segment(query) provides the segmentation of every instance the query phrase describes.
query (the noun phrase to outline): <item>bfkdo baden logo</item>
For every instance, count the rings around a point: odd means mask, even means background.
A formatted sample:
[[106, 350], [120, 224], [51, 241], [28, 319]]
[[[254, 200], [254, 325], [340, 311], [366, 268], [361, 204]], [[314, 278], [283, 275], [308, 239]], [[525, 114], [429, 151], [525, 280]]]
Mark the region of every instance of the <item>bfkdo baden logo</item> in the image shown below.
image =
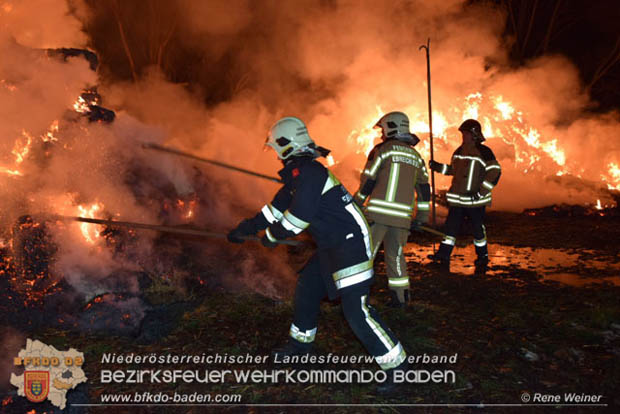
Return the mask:
[[79, 384], [88, 381], [82, 368], [84, 361], [83, 353], [71, 348], [67, 351], [60, 351], [37, 340], [33, 341], [28, 338], [25, 350], [21, 349], [18, 356], [14, 358], [14, 366], [24, 368], [23, 375], [11, 374], [10, 382], [17, 388], [18, 395], [26, 397], [31, 402], [38, 403], [48, 400], [54, 405], [64, 410], [66, 404], [66, 394]]
[[24, 392], [26, 397], [29, 401], [37, 403], [43, 401], [47, 398], [49, 391], [49, 371], [24, 371], [24, 383], [25, 381]]

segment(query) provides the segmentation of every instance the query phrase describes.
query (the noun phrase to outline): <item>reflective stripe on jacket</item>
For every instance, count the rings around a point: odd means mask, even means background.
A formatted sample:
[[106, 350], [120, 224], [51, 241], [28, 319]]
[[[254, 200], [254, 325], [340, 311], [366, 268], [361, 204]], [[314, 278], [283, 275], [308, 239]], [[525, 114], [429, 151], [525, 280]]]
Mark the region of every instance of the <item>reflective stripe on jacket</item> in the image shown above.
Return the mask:
[[[385, 225], [409, 229], [412, 216], [417, 207], [418, 216], [427, 215], [430, 208], [430, 192], [421, 190], [421, 186], [428, 185], [428, 175], [424, 161], [412, 145], [395, 139], [389, 139], [376, 146], [370, 153], [360, 180], [360, 188], [356, 194], [356, 198], [362, 203], [367, 200], [366, 211], [368, 218], [374, 221]], [[417, 204], [415, 195], [417, 193]]]
[[[449, 205], [464, 207], [478, 207], [490, 205], [492, 200], [491, 191], [498, 183], [501, 173], [501, 168], [490, 148], [481, 144], [468, 148], [461, 146], [454, 152], [450, 164], [440, 164], [436, 171], [446, 175], [453, 175], [452, 185], [446, 194], [447, 201]], [[480, 197], [475, 197], [478, 192]]]

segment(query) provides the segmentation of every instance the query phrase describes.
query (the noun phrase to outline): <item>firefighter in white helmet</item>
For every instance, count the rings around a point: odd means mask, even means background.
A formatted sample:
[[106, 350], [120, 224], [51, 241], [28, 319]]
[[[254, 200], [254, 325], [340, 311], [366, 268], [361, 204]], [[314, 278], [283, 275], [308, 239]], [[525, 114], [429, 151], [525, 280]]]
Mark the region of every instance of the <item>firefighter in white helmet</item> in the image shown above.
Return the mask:
[[486, 234], [484, 223], [485, 207], [491, 204], [491, 191], [498, 183], [501, 173], [501, 168], [491, 149], [481, 143], [485, 140], [482, 132], [480, 123], [473, 119], [468, 119], [460, 125], [459, 130], [462, 135], [462, 145], [456, 150], [452, 156], [450, 164], [442, 164], [433, 160], [429, 163], [431, 170], [447, 175], [453, 176], [451, 186], [446, 194], [449, 210], [445, 225], [446, 234], [436, 254], [429, 256], [434, 263], [445, 270], [449, 270], [449, 261], [463, 217], [468, 215], [471, 220], [476, 254], [475, 266], [477, 273], [484, 273], [488, 265], [488, 254]]
[[[382, 130], [382, 142], [371, 151], [361, 177], [359, 189], [354, 197], [359, 206], [366, 202], [365, 210], [366, 216], [371, 223], [371, 231], [373, 242], [373, 257], [375, 257], [380, 246], [383, 242], [388, 283], [392, 296], [390, 305], [396, 307], [404, 307], [410, 299], [410, 284], [403, 249], [407, 242], [410, 229], [428, 221], [430, 205], [430, 187], [428, 183], [428, 176], [424, 161], [414, 147], [420, 139], [409, 131], [409, 120], [405, 113], [399, 112], [390, 112], [382, 117], [375, 125]], [[412, 227], [412, 215], [415, 219]]]
[[270, 131], [266, 144], [274, 149], [285, 167], [278, 172], [284, 184], [270, 203], [266, 204], [254, 218], [244, 220], [227, 236], [231, 242], [243, 242], [242, 236], [253, 235], [265, 229], [262, 241], [268, 247], [274, 247], [277, 240], [293, 237], [307, 229], [317, 243], [318, 250], [302, 269], [296, 286], [293, 321], [289, 333], [290, 337], [287, 344], [274, 352], [274, 357], [305, 354], [309, 352], [315, 339], [321, 300], [327, 296], [331, 299], [340, 298], [346, 319], [356, 336], [384, 370], [393, 370], [406, 364], [406, 354], [398, 339], [382, 321], [375, 310], [368, 303], [369, 287], [373, 280], [373, 264], [371, 238], [366, 220], [350, 194], [329, 170], [315, 159], [326, 155], [330, 151], [315, 145], [302, 121], [294, 117], [284, 117], [274, 124]]

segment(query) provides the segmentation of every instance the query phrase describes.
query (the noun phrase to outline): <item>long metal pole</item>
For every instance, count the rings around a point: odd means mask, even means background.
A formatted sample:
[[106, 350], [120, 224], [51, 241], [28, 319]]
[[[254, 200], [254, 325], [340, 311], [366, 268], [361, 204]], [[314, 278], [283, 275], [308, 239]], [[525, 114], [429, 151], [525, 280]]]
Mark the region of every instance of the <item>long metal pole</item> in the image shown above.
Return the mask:
[[[433, 143], [432, 120], [432, 111], [431, 88], [431, 79], [430, 56], [430, 38], [428, 38], [426, 45], [422, 45], [419, 49], [425, 49], [426, 54], [427, 70], [427, 80], [429, 123], [430, 151], [430, 159], [434, 161], [434, 147]], [[434, 227], [436, 223], [435, 202], [435, 183], [434, 172], [435, 171], [431, 170], [431, 208], [432, 224]]]
[[[226, 238], [227, 234], [224, 233], [212, 232], [194, 228], [188, 228], [157, 225], [133, 222], [108, 220], [90, 218], [75, 216], [55, 216], [60, 219], [95, 224], [131, 228], [151, 230], [155, 231], [182, 234], [186, 234], [207, 237]], [[275, 243], [294, 246], [300, 246], [306, 244], [301, 241], [291, 240], [279, 240]], [[240, 238], [253, 241], [260, 241], [261, 239], [256, 236], [245, 236]]]
[[201, 157], [170, 147], [164, 146], [154, 143], [143, 143], [142, 147], [146, 149], [150, 149], [168, 153], [193, 159], [198, 161], [207, 163], [224, 168], [232, 170], [279, 183], [284, 183], [278, 178], [248, 170], [242, 168], [217, 161]]

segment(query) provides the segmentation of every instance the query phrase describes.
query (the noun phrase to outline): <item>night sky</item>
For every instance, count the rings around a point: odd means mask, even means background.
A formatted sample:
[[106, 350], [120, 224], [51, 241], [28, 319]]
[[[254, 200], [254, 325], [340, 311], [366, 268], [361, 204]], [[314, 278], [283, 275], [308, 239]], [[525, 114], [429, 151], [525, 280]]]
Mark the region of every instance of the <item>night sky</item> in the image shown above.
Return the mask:
[[[265, 37], [278, 25], [286, 25], [275, 16], [264, 16], [270, 2], [250, 4], [251, 22], [232, 40], [223, 35], [188, 40], [180, 36], [173, 22], [180, 13], [181, 3], [156, 0], [147, 2], [130, 0], [121, 2], [85, 0], [93, 15], [85, 29], [90, 38], [90, 45], [102, 58], [104, 76], [114, 79], [132, 79], [132, 73], [123, 50], [115, 13], [119, 14], [126, 23], [126, 40], [132, 49], [147, 49], [154, 36], [159, 36], [163, 39], [170, 33], [162, 67], [168, 79], [174, 82], [186, 83], [190, 89], [201, 91], [207, 104], [216, 104], [231, 98], [235, 88], [229, 85], [252, 86], [252, 67], [242, 59], [244, 44]], [[545, 55], [558, 53], [569, 57], [579, 68], [584, 87], [589, 90], [594, 101], [588, 110], [601, 112], [620, 107], [620, 61], [620, 33], [617, 23], [620, 19], [620, 3], [615, 0], [545, 0], [472, 0], [464, 4], [464, 8], [489, 7], [503, 9], [507, 17], [502, 41], [507, 46], [512, 64], [516, 67], [527, 65], [530, 60]], [[142, 70], [152, 62], [157, 51], [145, 50], [134, 55], [136, 72], [140, 76]], [[316, 9], [344, 6], [334, 1], [317, 1]], [[234, 20], [240, 11], [233, 6], [221, 16]], [[598, 71], [605, 67], [606, 62], [612, 62], [601, 74], [596, 82], [592, 83]], [[305, 10], [311, 2], [305, 2], [299, 13], [313, 14]], [[205, 41], [214, 52], [204, 55]], [[157, 27], [161, 33], [153, 34], [153, 27]], [[416, 15], [416, 10], [410, 10], [412, 16]]]
[[[516, 65], [527, 64], [528, 60], [545, 53], [558, 53], [567, 56], [579, 67], [584, 85], [589, 85], [598, 71], [608, 63], [609, 67], [591, 87], [592, 98], [599, 102], [600, 106], [593, 106], [593, 110], [601, 111], [620, 107], [620, 25], [620, 2], [613, 0], [550, 0], [546, 1], [528, 0], [500, 0], [494, 2], [503, 7], [512, 9], [517, 27], [508, 19], [505, 34], [505, 40], [512, 43], [511, 56]], [[556, 14], [550, 33], [546, 52], [544, 48], [545, 40], [556, 7]], [[533, 17], [531, 32], [527, 38], [527, 32], [531, 17]], [[485, 3], [477, 0], [471, 3]]]

